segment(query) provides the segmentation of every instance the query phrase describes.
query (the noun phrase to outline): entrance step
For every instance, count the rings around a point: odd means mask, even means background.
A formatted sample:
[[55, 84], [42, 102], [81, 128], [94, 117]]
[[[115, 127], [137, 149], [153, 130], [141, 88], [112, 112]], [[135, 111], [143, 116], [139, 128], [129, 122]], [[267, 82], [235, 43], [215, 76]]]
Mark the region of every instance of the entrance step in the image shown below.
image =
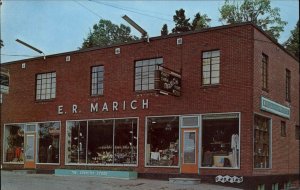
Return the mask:
[[169, 183], [175, 184], [190, 185], [196, 185], [201, 183], [201, 179], [199, 178], [169, 178]]

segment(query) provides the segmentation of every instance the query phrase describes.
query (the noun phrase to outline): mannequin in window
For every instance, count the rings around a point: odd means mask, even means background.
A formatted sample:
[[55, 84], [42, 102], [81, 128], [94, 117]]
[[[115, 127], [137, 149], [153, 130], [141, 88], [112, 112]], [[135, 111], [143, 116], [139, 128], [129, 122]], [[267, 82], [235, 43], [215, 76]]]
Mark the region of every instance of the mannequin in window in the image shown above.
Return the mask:
[[50, 145], [49, 146], [47, 150], [47, 163], [52, 163], [53, 161], [53, 148], [52, 144]]

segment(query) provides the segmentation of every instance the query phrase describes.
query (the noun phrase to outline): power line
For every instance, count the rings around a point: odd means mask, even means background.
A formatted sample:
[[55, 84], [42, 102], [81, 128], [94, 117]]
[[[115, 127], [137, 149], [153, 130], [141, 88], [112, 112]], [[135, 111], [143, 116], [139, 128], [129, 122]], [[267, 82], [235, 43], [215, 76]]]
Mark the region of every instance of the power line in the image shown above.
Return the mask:
[[90, 9], [89, 8], [78, 1], [74, 0], [74, 2], [86, 9], [93, 14], [97, 16], [101, 19], [105, 19], [104, 18], [92, 10]]
[[156, 19], [163, 20], [168, 22], [172, 22], [173, 24], [173, 21], [171, 20], [159, 17], [148, 14], [142, 13], [137, 11], [131, 10], [127, 8], [125, 8], [118, 6], [114, 5], [101, 2], [93, 0], [87, 0], [90, 1], [100, 4], [107, 6], [108, 6], [118, 9], [123, 10], [134, 13], [149, 17], [155, 18]]
[[30, 57], [34, 58], [37, 57], [41, 57], [39, 56], [26, 55], [16, 54], [3, 54], [1, 53], [0, 55], [5, 56], [19, 57]]

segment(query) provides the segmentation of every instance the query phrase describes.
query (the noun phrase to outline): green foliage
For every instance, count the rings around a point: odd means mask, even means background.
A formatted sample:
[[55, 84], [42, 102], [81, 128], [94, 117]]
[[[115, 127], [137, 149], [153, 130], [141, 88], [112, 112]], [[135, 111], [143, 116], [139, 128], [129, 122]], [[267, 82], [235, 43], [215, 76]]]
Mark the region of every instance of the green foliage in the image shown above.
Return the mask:
[[277, 39], [279, 38], [281, 32], [284, 31], [284, 26], [288, 23], [281, 20], [280, 13], [280, 8], [271, 8], [270, 0], [243, 0], [245, 1], [226, 0], [224, 4], [220, 10], [221, 16], [220, 20], [231, 24], [243, 22], [252, 22], [263, 29], [266, 33], [270, 35], [272, 38]]
[[174, 23], [175, 21], [175, 26], [172, 30], [172, 33], [177, 33], [186, 32], [191, 30], [191, 24], [189, 22], [190, 19], [187, 19], [185, 15], [185, 10], [183, 9], [179, 9], [181, 10], [176, 10], [176, 14], [173, 17]]
[[172, 30], [172, 33], [179, 33], [184, 32], [197, 30], [210, 27], [209, 26], [209, 23], [211, 20], [206, 14], [202, 15], [199, 13], [196, 14], [192, 22], [190, 24], [190, 18], [186, 18], [184, 9], [179, 9], [181, 10], [176, 10], [176, 14], [173, 17], [174, 23], [175, 21], [175, 26]]
[[4, 47], [3, 41], [1, 39], [0, 42], [0, 48]]
[[139, 38], [135, 36], [130, 34], [131, 32], [131, 28], [122, 24], [119, 26], [115, 24], [108, 20], [101, 19], [98, 24], [94, 24], [92, 32], [91, 29], [86, 39], [85, 38], [81, 48], [81, 49], [88, 48], [96, 46], [98, 46], [102, 47], [110, 45], [138, 40]]
[[195, 16], [193, 22], [192, 20], [191, 29], [192, 31], [201, 29], [206, 28], [210, 27], [209, 26], [209, 23], [211, 20], [206, 14], [202, 15], [199, 13], [198, 12]]
[[163, 36], [168, 35], [169, 31], [168, 33], [168, 28], [167, 24], [164, 24], [161, 30], [161, 36]]
[[288, 40], [284, 43], [284, 47], [290, 52], [294, 55], [299, 59], [299, 19], [298, 21], [295, 28], [291, 31], [291, 35]]

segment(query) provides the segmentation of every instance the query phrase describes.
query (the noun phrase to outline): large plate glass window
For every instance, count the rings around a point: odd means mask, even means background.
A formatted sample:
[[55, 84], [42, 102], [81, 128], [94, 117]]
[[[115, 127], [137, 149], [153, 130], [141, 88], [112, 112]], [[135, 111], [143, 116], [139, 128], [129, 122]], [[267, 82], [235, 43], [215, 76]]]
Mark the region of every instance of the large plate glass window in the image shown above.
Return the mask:
[[231, 168], [238, 168], [240, 164], [239, 162], [240, 152], [239, 126], [239, 114], [231, 114], [211, 114], [203, 116], [202, 125], [202, 158], [201, 167], [211, 167], [224, 168], [222, 167]]
[[254, 121], [254, 168], [270, 168], [271, 149], [270, 136], [270, 119], [262, 116], [256, 115], [255, 114]]
[[73, 164], [87, 163], [88, 164], [111, 165], [135, 165], [137, 162], [137, 119], [129, 118], [125, 118], [123, 119], [92, 120], [84, 121], [68, 121], [67, 124], [66, 157], [66, 162]]
[[135, 62], [135, 91], [151, 90], [155, 89], [155, 85], [154, 87], [155, 81], [154, 82], [155, 77], [155, 70], [158, 70], [158, 66], [163, 64], [163, 58], [157, 58], [153, 59], [141, 60]]
[[42, 123], [38, 123], [37, 132], [37, 137], [38, 157], [37, 162], [40, 163], [59, 163], [60, 153], [59, 155], [60, 139], [60, 122], [46, 122]]
[[147, 117], [147, 129], [146, 133], [147, 137], [146, 146], [146, 166], [178, 166], [178, 162], [179, 158], [178, 159], [179, 145], [179, 117], [176, 116], [172, 117]]
[[4, 159], [3, 157], [4, 162], [21, 163], [25, 162], [24, 161], [24, 133], [25, 125], [23, 124], [11, 124], [9, 125], [5, 125], [4, 134], [4, 144], [3, 148], [4, 152]]
[[36, 76], [36, 100], [45, 100], [54, 99], [56, 96], [56, 72], [52, 72], [48, 73], [38, 74]]

